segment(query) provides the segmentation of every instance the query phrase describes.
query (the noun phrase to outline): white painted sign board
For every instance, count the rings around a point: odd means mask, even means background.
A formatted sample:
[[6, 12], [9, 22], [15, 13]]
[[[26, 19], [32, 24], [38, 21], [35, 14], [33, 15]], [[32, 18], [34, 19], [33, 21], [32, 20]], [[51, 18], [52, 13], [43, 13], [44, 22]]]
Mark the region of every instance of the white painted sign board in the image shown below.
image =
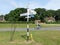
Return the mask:
[[35, 11], [31, 9], [27, 9], [27, 13], [20, 14], [20, 16], [28, 16], [25, 18], [31, 18], [31, 16], [36, 14], [36, 12]]

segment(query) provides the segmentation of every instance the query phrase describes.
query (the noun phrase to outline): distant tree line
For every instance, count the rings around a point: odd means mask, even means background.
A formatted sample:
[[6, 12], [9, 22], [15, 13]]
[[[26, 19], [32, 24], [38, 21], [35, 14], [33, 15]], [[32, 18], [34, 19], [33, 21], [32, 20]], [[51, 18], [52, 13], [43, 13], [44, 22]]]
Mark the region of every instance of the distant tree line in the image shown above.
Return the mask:
[[[41, 20], [42, 22], [46, 21], [43, 19], [46, 17], [51, 17], [55, 18], [56, 21], [60, 21], [60, 9], [56, 10], [47, 10], [43, 8], [35, 8], [37, 9], [33, 9], [37, 12], [36, 16], [35, 14], [33, 18], [30, 18], [30, 21]], [[11, 10], [8, 14], [5, 15], [5, 20], [8, 21], [26, 21], [25, 15], [24, 17], [22, 17], [19, 15], [22, 13], [26, 13], [27, 11], [27, 9], [25, 8], [16, 8], [15, 10]]]

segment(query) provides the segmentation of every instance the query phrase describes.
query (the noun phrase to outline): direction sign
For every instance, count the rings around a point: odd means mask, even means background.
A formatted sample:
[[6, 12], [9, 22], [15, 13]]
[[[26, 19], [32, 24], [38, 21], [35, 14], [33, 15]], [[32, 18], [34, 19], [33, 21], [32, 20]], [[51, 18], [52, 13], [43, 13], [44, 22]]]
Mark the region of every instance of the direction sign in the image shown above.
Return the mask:
[[36, 14], [36, 12], [35, 11], [31, 9], [27, 9], [27, 13], [20, 14], [20, 16], [28, 16], [25, 18], [30, 18], [35, 16], [32, 16]]

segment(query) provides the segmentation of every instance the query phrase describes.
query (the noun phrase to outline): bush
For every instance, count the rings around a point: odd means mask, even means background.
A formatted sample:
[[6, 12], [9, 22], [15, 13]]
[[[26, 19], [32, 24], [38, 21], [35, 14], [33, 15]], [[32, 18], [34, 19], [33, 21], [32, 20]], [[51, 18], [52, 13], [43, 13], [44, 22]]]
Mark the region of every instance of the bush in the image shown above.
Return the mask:
[[48, 24], [60, 24], [60, 21], [56, 21], [58, 22], [45, 22]]
[[[9, 24], [14, 23], [21, 24], [25, 24], [28, 22], [26, 21], [19, 21], [13, 22], [7, 21], [5, 22], [0, 22], [0, 24]], [[30, 23], [34, 24], [34, 21], [29, 21], [28, 23]]]

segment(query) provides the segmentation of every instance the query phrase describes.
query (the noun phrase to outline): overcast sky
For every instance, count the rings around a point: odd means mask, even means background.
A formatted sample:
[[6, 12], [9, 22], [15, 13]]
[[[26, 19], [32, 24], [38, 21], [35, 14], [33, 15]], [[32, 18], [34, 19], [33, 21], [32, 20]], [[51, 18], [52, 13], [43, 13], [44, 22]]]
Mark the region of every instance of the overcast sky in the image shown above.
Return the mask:
[[33, 8], [32, 9], [36, 8], [40, 8], [51, 9], [55, 10], [60, 9], [60, 0], [0, 0], [0, 14], [6, 14], [10, 12], [10, 11], [16, 9], [14, 8], [19, 8], [23, 7], [26, 8], [29, 2], [29, 8]]

